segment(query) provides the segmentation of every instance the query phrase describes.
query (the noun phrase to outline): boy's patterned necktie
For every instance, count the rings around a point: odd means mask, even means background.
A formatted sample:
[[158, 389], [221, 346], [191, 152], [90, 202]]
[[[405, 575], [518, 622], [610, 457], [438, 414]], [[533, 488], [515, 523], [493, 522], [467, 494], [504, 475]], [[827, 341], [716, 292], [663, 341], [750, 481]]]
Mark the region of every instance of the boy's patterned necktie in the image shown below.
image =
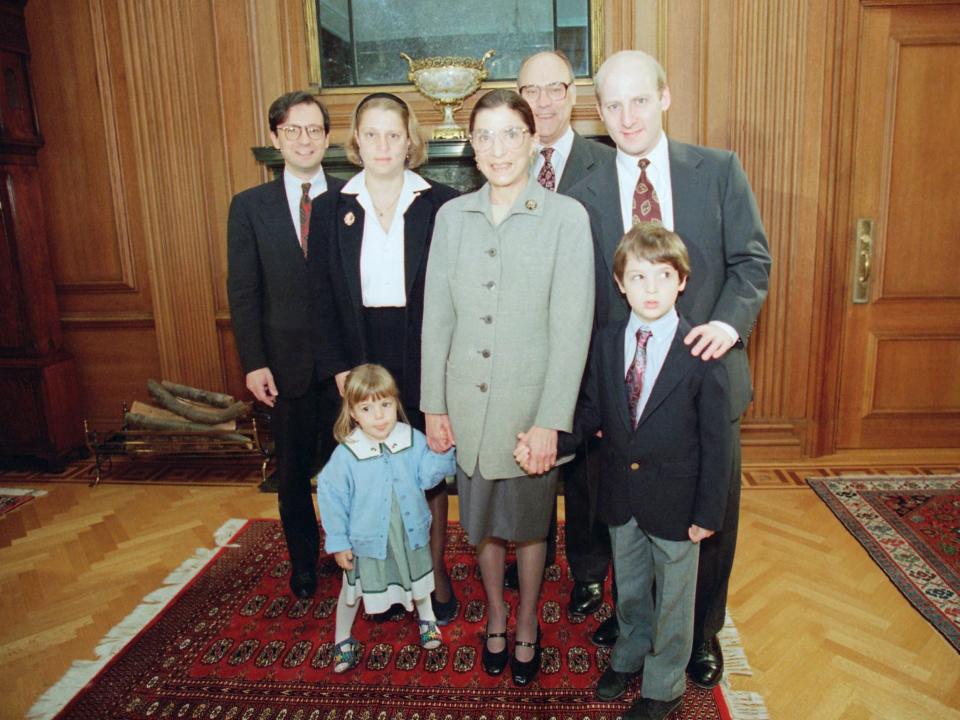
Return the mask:
[[539, 184], [548, 190], [553, 191], [556, 189], [556, 179], [555, 170], [551, 163], [551, 159], [554, 152], [554, 148], [547, 147], [542, 149], [541, 153], [544, 157], [544, 164], [539, 172], [537, 180]]
[[650, 159], [644, 158], [639, 160], [638, 164], [641, 170], [634, 193], [632, 208], [632, 221], [634, 225], [640, 222], [662, 221], [660, 205], [655, 190], [646, 173], [646, 169], [650, 164]]
[[303, 183], [301, 187], [302, 189], [302, 194], [299, 206], [300, 234], [300, 242], [304, 257], [307, 257], [308, 243], [308, 239], [312, 201], [309, 194], [311, 183]]
[[649, 340], [652, 335], [651, 331], [641, 327], [636, 331], [637, 347], [633, 360], [628, 370], [625, 378], [627, 393], [628, 406], [634, 429], [637, 427], [640, 415], [639, 410], [639, 402], [642, 394], [644, 374], [646, 363], [646, 347]]

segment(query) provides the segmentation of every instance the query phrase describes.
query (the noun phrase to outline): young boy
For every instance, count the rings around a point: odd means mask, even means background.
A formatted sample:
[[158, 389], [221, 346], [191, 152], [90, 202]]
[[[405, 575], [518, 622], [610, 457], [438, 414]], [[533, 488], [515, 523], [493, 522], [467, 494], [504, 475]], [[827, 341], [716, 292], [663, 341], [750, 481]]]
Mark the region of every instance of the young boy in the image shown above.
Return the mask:
[[[572, 434], [561, 436], [558, 455], [573, 451], [584, 438], [602, 430], [605, 475], [597, 481], [596, 517], [609, 527], [618, 592], [617, 613], [621, 629], [608, 666], [598, 682], [597, 697], [603, 701], [622, 697], [632, 677], [643, 672], [641, 697], [627, 710], [624, 719], [660, 720], [680, 706], [685, 686], [685, 669], [692, 647], [695, 593], [700, 541], [722, 528], [731, 463], [732, 414], [729, 399], [727, 370], [722, 360], [705, 362], [691, 355], [683, 340], [691, 325], [678, 315], [674, 305], [687, 280], [691, 262], [681, 238], [658, 223], [637, 224], [622, 237], [614, 256], [614, 275], [632, 310], [628, 319], [600, 329], [594, 338], [587, 376], [578, 406]], [[525, 460], [526, 450], [522, 436], [517, 449], [517, 462]]]

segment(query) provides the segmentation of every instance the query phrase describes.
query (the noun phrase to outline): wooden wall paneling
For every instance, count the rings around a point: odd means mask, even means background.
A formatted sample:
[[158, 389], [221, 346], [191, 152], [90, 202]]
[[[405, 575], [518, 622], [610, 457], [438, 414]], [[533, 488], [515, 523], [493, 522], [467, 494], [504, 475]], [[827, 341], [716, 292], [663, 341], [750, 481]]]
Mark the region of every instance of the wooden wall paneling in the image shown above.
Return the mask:
[[674, 0], [667, 5], [667, 10], [660, 21], [662, 28], [661, 45], [657, 57], [666, 72], [671, 98], [671, 104], [664, 121], [664, 127], [669, 136], [684, 142], [699, 143], [702, 85], [706, 77], [701, 64], [704, 48], [709, 47], [712, 36], [705, 23], [706, 7], [704, 0]]
[[134, 151], [141, 188], [141, 210], [152, 284], [151, 289], [161, 372], [164, 378], [214, 390], [222, 388], [223, 372], [215, 326], [209, 230], [205, 185], [209, 180], [209, 149], [205, 131], [208, 122], [220, 122], [200, 115], [203, 93], [216, 93], [212, 47], [206, 40], [213, 36], [210, 6], [199, 3], [183, 4], [120, 2], [118, 6], [126, 72], [129, 79], [129, 110], [134, 120]]

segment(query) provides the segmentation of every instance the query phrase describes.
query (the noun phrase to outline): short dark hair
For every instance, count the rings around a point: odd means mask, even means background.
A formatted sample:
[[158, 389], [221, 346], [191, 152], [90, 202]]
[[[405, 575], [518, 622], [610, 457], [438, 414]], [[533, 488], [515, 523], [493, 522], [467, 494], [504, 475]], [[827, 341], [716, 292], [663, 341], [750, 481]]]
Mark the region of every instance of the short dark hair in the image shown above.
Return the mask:
[[536, 133], [535, 122], [533, 112], [529, 104], [514, 90], [506, 88], [492, 90], [483, 95], [472, 109], [469, 121], [469, 132], [473, 131], [477, 114], [483, 110], [494, 109], [498, 107], [506, 107], [518, 113], [522, 118], [527, 129], [532, 135]]
[[328, 135], [330, 125], [329, 114], [326, 108], [317, 97], [306, 91], [293, 91], [280, 96], [269, 106], [268, 115], [270, 132], [276, 135], [277, 127], [285, 122], [290, 109], [294, 106], [302, 104], [312, 104], [319, 108], [323, 116], [324, 132]]
[[615, 251], [613, 259], [613, 275], [622, 282], [627, 261], [631, 257], [640, 260], [671, 265], [678, 272], [681, 282], [689, 276], [690, 270], [689, 254], [683, 241], [678, 234], [665, 228], [660, 222], [636, 223], [621, 239]]

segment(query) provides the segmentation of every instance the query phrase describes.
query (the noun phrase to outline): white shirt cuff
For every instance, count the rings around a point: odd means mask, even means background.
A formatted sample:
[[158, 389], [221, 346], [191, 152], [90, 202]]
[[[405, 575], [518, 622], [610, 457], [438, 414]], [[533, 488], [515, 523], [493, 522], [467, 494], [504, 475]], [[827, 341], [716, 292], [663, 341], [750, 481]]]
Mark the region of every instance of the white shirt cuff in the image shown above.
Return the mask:
[[708, 324], [719, 327], [725, 331], [731, 338], [735, 344], [740, 339], [737, 331], [729, 324], [718, 320], [711, 320]]

